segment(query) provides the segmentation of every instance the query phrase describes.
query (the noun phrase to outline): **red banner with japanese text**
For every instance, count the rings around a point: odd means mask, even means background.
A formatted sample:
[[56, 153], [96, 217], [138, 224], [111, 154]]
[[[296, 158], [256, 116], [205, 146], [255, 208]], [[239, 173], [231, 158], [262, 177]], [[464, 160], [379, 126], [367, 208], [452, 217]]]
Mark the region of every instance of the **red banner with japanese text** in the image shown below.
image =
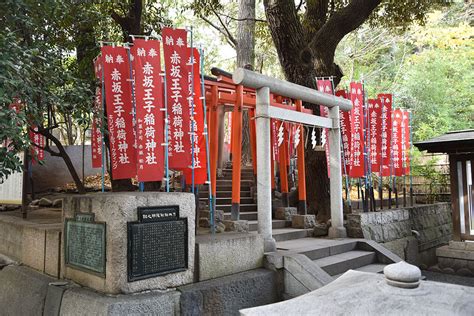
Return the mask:
[[392, 143], [391, 139], [392, 115], [392, 94], [378, 94], [377, 98], [378, 98], [382, 107], [381, 135], [381, 154], [382, 172], [382, 176], [389, 176], [391, 173], [391, 157]]
[[102, 165], [102, 135], [100, 127], [103, 125], [101, 124], [102, 106], [102, 58], [100, 54], [94, 61], [94, 66], [95, 76], [99, 84], [96, 88], [92, 119], [91, 151], [92, 161], [92, 168], [100, 168]]
[[392, 146], [393, 164], [394, 176], [403, 176], [403, 152], [404, 148], [403, 143], [403, 135], [402, 131], [403, 117], [403, 113], [401, 109], [395, 109], [393, 112], [393, 116], [392, 139]]
[[369, 145], [369, 156], [371, 167], [372, 172], [380, 172], [380, 166], [381, 154], [380, 150], [381, 146], [381, 139], [382, 111], [382, 107], [379, 99], [368, 99], [368, 121], [370, 137], [368, 147]]
[[136, 118], [137, 152], [137, 180], [140, 182], [161, 181], [164, 174], [164, 148], [162, 145], [164, 142], [164, 120], [162, 98], [163, 91], [162, 87], [160, 55], [160, 42], [156, 40], [135, 39], [131, 51], [133, 58], [132, 66], [133, 65], [135, 80]]
[[191, 166], [191, 143], [189, 135], [190, 129], [190, 112], [188, 98], [189, 83], [187, 62], [189, 58], [189, 51], [187, 45], [187, 31], [183, 29], [162, 28], [162, 36], [164, 44], [165, 72], [167, 83], [167, 97], [169, 137], [168, 141], [169, 161], [169, 168], [183, 170]]
[[[341, 165], [342, 175], [348, 175], [350, 168], [350, 163], [351, 143], [352, 139], [351, 128], [351, 111], [340, 111], [340, 117], [341, 139], [343, 147], [343, 160]], [[345, 90], [338, 90], [335, 94], [336, 96], [341, 97], [347, 99], [347, 94]]]
[[103, 61], [107, 122], [109, 134], [109, 140], [112, 175], [113, 179], [124, 179], [131, 178], [136, 176], [136, 152], [133, 146], [135, 142], [133, 135], [134, 135], [131, 88], [130, 72], [128, 54], [124, 47], [103, 46], [101, 49]]
[[279, 149], [277, 137], [278, 133], [278, 124], [277, 120], [271, 119], [271, 130], [272, 148], [273, 148], [272, 153], [272, 159], [276, 162], [279, 156]]
[[33, 125], [31, 125], [29, 132], [29, 136], [31, 144], [31, 149], [32, 163], [35, 164], [35, 163], [44, 161], [45, 157], [44, 152], [45, 143], [45, 137], [41, 134], [37, 132], [37, 126]]
[[[321, 134], [321, 141], [322, 145], [324, 145], [326, 157], [327, 165], [327, 169], [328, 177], [330, 177], [330, 166], [329, 162], [330, 156], [330, 150], [328, 138], [328, 129], [324, 128]], [[323, 92], [329, 94], [333, 94], [332, 81], [330, 80], [317, 80], [317, 85], [318, 91]], [[320, 116], [325, 117], [327, 118], [329, 114], [328, 108], [325, 106], [320, 105]]]
[[411, 164], [410, 157], [411, 145], [410, 140], [411, 142], [411, 137], [410, 128], [411, 130], [410, 121], [410, 112], [408, 111], [403, 111], [403, 119], [404, 133], [403, 131], [405, 147], [404, 154], [405, 154], [404, 161], [405, 165], [404, 166], [404, 174], [407, 175], [410, 173], [410, 162]]
[[353, 107], [351, 115], [351, 130], [352, 134], [351, 157], [351, 166], [349, 176], [355, 178], [365, 176], [364, 171], [364, 129], [363, 106], [364, 100], [362, 86], [361, 83], [350, 82], [350, 96]]
[[[200, 66], [200, 57], [197, 49], [193, 47], [194, 64], [190, 57], [188, 65], [188, 76], [189, 80], [188, 99], [189, 102], [194, 101], [194, 110], [194, 114], [190, 122], [190, 134], [189, 132], [190, 142], [195, 145], [193, 151], [194, 155], [193, 159], [194, 165], [194, 185], [204, 184], [207, 180], [207, 168], [206, 145], [204, 131], [204, 115], [201, 89]], [[186, 184], [192, 184], [192, 168], [187, 168], [184, 173], [186, 177]], [[189, 56], [191, 56], [191, 48], [189, 48]], [[191, 66], [193, 64], [194, 71], [191, 71]], [[191, 83], [195, 84], [193, 91]], [[189, 104], [190, 109], [193, 105]], [[192, 75], [194, 75], [194, 79], [192, 80]], [[192, 98], [193, 92], [194, 94], [194, 98]]]

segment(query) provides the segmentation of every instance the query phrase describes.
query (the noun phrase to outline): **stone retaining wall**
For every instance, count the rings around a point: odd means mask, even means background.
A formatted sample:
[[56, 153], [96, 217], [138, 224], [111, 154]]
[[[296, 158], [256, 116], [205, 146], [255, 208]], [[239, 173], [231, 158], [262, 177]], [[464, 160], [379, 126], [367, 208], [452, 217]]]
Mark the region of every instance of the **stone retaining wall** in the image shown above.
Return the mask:
[[376, 241], [402, 258], [412, 263], [430, 265], [436, 260], [435, 248], [448, 243], [452, 236], [452, 229], [451, 208], [449, 203], [436, 203], [438, 204], [423, 205], [393, 210], [386, 210], [379, 212], [348, 214], [347, 230], [349, 237], [370, 239]]

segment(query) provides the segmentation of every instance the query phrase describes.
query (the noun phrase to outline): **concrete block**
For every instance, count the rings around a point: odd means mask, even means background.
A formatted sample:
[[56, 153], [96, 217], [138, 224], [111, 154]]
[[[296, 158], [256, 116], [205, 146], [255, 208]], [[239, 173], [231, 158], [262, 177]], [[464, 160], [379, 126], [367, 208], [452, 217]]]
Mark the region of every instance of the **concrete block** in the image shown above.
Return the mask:
[[0, 271], [0, 303], [1, 309], [0, 314], [5, 315], [35, 315], [42, 316], [48, 289], [48, 284], [56, 279], [51, 278], [24, 266], [18, 266], [10, 265]]
[[51, 285], [51, 283], [48, 287], [44, 308], [43, 315], [48, 316], [58, 316], [60, 313], [61, 304], [63, 295], [65, 291], [66, 291], [68, 287], [66, 286], [59, 286]]
[[62, 298], [62, 302], [60, 312], [60, 316], [93, 315], [176, 315], [179, 310], [179, 299], [180, 293], [176, 291], [160, 292], [155, 291], [142, 294], [112, 296], [108, 296], [83, 288], [73, 288], [65, 291]]
[[257, 234], [226, 233], [213, 237], [208, 235], [202, 236], [198, 236], [196, 240], [197, 264], [198, 280], [202, 281], [217, 278], [244, 271], [262, 267], [264, 254], [264, 245], [263, 238]]
[[35, 229], [27, 227], [23, 227], [22, 245], [22, 249], [21, 260], [24, 264], [37, 270], [42, 272], [44, 271], [45, 257], [45, 230]]
[[49, 230], [45, 232], [46, 234], [45, 254], [44, 271], [45, 273], [56, 278], [60, 278], [60, 270], [61, 236], [61, 230]]
[[236, 221], [226, 220], [223, 222], [225, 226], [225, 231], [236, 232], [240, 233], [244, 233], [249, 231], [249, 225], [247, 220], [240, 220]]
[[177, 290], [181, 292], [180, 307], [181, 315], [238, 315], [240, 309], [244, 308], [264, 305], [274, 303], [281, 300], [281, 285], [276, 272], [263, 269], [257, 269], [228, 276], [180, 287]]
[[[64, 277], [80, 284], [91, 288], [103, 293], [115, 294], [124, 293], [133, 293], [148, 290], [163, 290], [194, 282], [195, 220], [195, 198], [193, 194], [189, 193], [136, 192], [122, 192], [120, 193], [107, 193], [65, 197], [63, 204], [63, 218], [72, 218], [75, 212], [94, 212], [96, 221], [106, 222], [106, 278], [80, 270], [65, 266], [63, 257], [64, 247], [61, 247], [62, 257], [61, 269]], [[128, 282], [127, 277], [127, 222], [137, 221], [137, 207], [144, 206], [159, 206], [162, 205], [180, 205], [180, 218], [187, 218], [188, 228], [188, 269], [183, 271], [132, 282]], [[64, 233], [62, 242], [64, 245]]]
[[281, 220], [292, 221], [292, 216], [297, 214], [297, 208], [293, 207], [278, 207], [276, 210], [275, 214], [275, 218]]
[[316, 219], [315, 220], [315, 215], [302, 215], [296, 214], [292, 216], [292, 228], [297, 228], [304, 229], [311, 228], [315, 227]]

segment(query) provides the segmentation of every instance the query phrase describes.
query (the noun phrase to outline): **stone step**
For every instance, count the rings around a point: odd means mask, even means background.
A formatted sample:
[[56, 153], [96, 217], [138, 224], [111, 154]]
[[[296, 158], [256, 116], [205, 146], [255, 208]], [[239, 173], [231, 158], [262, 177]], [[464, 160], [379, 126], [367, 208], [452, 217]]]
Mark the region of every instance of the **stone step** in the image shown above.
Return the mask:
[[[387, 264], [374, 263], [372, 264], [367, 265], [354, 269], [354, 270], [363, 272], [378, 273], [383, 273], [383, 270], [386, 265]], [[335, 278], [337, 278], [344, 274], [345, 272], [332, 276]]]
[[312, 235], [313, 231], [313, 229], [304, 229], [284, 228], [280, 228], [276, 229], [273, 229], [272, 232], [273, 237], [277, 242], [282, 241], [304, 238]]
[[[225, 198], [232, 197], [232, 191], [217, 191], [217, 197], [215, 198]], [[240, 194], [241, 198], [244, 197], [251, 197], [251, 192], [248, 190], [243, 190], [245, 191], [241, 191]], [[207, 190], [199, 191], [199, 197], [202, 198], [208, 198], [208, 190], [206, 189]]]
[[357, 242], [348, 240], [343, 242], [327, 243], [329, 244], [323, 246], [321, 245], [309, 248], [299, 250], [298, 253], [304, 254], [312, 260], [314, 260], [350, 251], [355, 250], [357, 246]]
[[343, 273], [350, 269], [355, 269], [374, 263], [376, 259], [376, 253], [372, 251], [352, 250], [347, 252], [346, 252], [322, 258], [314, 260], [312, 261], [316, 264], [329, 274], [333, 276]]
[[[241, 174], [252, 174], [253, 176], [253, 168], [242, 168], [241, 170]], [[231, 175], [233, 170], [230, 168], [221, 169], [223, 170], [221, 171], [225, 174], [230, 173]]]
[[[217, 186], [224, 185], [232, 185], [232, 179], [217, 179], [216, 184]], [[241, 185], [243, 184], [251, 186], [253, 185], [253, 180], [251, 179], [241, 179]]]
[[[272, 227], [273, 229], [284, 228], [291, 225], [291, 222], [283, 220], [278, 220], [274, 219], [273, 221], [272, 219]], [[258, 227], [258, 220], [252, 220], [248, 222], [249, 226], [249, 231], [257, 231]]]
[[[232, 191], [232, 184], [220, 184], [216, 185], [216, 190], [219, 191]], [[241, 187], [240, 185], [241, 190], [250, 191], [250, 189], [251, 185], [248, 183], [241, 183]]]
[[[231, 204], [232, 202], [232, 198], [230, 197], [217, 197], [216, 200], [216, 205], [220, 205]], [[242, 197], [241, 195], [240, 203], [243, 204], [250, 204], [254, 203], [254, 199], [251, 197]], [[208, 197], [204, 197], [206, 198], [200, 198], [200, 201], [208, 202]]]
[[[253, 181], [254, 180], [254, 176], [252, 172], [252, 174], [243, 173], [245, 174], [241, 174], [241, 179], [244, 180], [249, 180]], [[225, 174], [221, 177], [218, 177], [217, 181], [218, 180], [232, 180], [232, 173], [223, 173]]]
[[[240, 215], [240, 219], [243, 220], [253, 221], [257, 220], [257, 212], [241, 212]], [[225, 212], [224, 215], [225, 220], [231, 220], [231, 213], [229, 212]]]
[[[240, 212], [257, 212], [257, 205], [252, 203], [253, 204], [240, 204]], [[226, 204], [222, 205], [218, 205], [217, 207], [219, 210], [223, 210], [225, 212], [231, 212], [231, 204]]]

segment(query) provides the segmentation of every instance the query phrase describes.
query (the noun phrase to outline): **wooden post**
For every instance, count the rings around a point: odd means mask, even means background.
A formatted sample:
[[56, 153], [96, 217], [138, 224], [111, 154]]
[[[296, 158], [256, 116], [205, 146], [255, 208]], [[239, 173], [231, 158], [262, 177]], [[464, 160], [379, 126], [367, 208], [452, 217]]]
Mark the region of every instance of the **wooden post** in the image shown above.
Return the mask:
[[240, 197], [241, 175], [241, 162], [242, 128], [243, 92], [243, 86], [238, 84], [236, 91], [236, 103], [234, 107], [233, 114], [232, 131], [233, 129], [232, 152], [232, 197], [231, 216], [231, 220], [235, 221], [240, 219]]
[[218, 86], [212, 86], [211, 91], [210, 117], [210, 133], [209, 137], [210, 145], [210, 163], [211, 173], [212, 193], [213, 207], [215, 212], [216, 190], [217, 171], [218, 151], [218, 124], [219, 126], [218, 117]]
[[279, 149], [279, 164], [280, 176], [281, 196], [282, 202], [284, 207], [289, 207], [289, 202], [288, 191], [289, 193], [288, 184], [288, 171], [287, 167], [288, 147], [288, 139], [287, 141], [288, 134], [285, 128], [283, 128], [283, 137], [284, 139]]
[[[300, 128], [300, 141], [297, 148], [297, 157], [298, 179], [298, 214], [303, 215], [307, 215], [306, 196], [306, 191], [305, 170], [305, 159], [304, 150], [305, 152], [304, 143], [305, 137], [304, 132], [304, 128], [302, 124], [299, 128]], [[302, 112], [302, 101], [297, 99], [296, 103], [296, 107], [297, 111]]]

